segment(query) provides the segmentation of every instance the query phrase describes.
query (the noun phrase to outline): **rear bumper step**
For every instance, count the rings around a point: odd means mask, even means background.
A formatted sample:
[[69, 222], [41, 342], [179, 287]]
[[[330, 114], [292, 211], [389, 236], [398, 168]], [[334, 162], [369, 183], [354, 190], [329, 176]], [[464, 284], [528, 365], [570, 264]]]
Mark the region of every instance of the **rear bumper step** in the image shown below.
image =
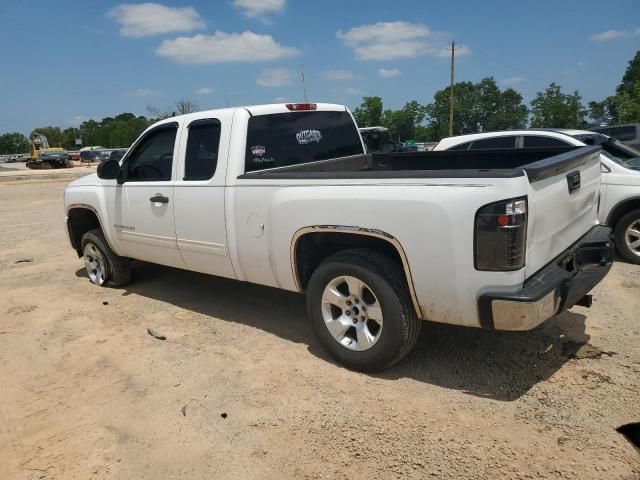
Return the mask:
[[611, 229], [605, 226], [599, 225], [594, 227], [575, 243], [555, 259], [525, 281], [521, 289], [511, 293], [497, 293], [489, 292], [480, 296], [478, 300], [480, 323], [483, 328], [502, 330], [530, 330], [560, 312], [577, 304], [590, 307], [592, 298], [587, 294], [606, 276], [613, 262], [614, 246], [611, 240]]

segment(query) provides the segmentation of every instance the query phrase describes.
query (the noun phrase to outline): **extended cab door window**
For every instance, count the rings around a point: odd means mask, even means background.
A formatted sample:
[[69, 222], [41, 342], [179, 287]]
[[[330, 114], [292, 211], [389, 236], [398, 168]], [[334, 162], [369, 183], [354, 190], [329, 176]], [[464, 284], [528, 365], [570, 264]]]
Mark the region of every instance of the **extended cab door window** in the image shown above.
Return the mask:
[[219, 120], [215, 119], [207, 119], [203, 120], [197, 120], [191, 123], [188, 128], [188, 134], [185, 157], [185, 170], [183, 180], [187, 181], [192, 180], [208, 180], [212, 178], [216, 170], [218, 158], [221, 130], [221, 124]]
[[253, 116], [249, 118], [245, 159], [245, 173], [271, 168], [280, 167], [355, 155], [364, 154], [360, 136], [352, 118], [347, 111], [318, 111], [314, 112], [293, 112]]
[[135, 146], [133, 150], [127, 157], [123, 166], [123, 179], [128, 182], [132, 182], [141, 181], [145, 182], [154, 181], [170, 181], [172, 176], [172, 170], [174, 149], [177, 129], [177, 125], [169, 125], [151, 131]]

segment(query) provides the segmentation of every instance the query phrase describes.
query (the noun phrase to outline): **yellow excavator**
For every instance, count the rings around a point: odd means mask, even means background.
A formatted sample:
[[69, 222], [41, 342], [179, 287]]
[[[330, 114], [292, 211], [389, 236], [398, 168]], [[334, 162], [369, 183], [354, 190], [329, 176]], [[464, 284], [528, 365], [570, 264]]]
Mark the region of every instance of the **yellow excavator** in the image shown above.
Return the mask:
[[47, 137], [37, 132], [33, 132], [31, 136], [31, 158], [26, 164], [26, 168], [35, 169], [66, 168], [73, 166], [69, 158], [68, 152], [62, 148], [56, 147], [50, 147]]

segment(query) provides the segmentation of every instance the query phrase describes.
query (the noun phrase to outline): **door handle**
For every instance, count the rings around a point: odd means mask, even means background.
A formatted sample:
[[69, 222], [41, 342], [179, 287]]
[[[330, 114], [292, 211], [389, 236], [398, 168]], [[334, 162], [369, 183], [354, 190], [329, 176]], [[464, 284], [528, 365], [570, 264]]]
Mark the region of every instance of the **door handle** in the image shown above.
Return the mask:
[[169, 198], [164, 196], [161, 194], [157, 194], [155, 195], [149, 199], [151, 202], [156, 203], [165, 203], [163, 204], [169, 203]]
[[566, 176], [567, 180], [569, 193], [571, 194], [580, 189], [581, 180], [579, 171], [575, 171], [575, 172], [570, 173]]

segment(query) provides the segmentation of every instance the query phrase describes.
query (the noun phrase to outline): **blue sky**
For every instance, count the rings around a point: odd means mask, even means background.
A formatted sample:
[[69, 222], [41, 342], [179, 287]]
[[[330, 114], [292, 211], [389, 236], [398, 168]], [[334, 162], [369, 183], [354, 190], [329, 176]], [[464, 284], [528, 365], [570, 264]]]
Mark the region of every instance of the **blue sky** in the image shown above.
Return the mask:
[[579, 90], [585, 102], [611, 94], [640, 44], [640, 0], [612, 0], [608, 2], [582, 0], [519, 2], [505, 1], [335, 0], [195, 0], [148, 3], [71, 0], [60, 1], [2, 0], [0, 10], [0, 133], [13, 130], [28, 133], [36, 126], [56, 125], [66, 129], [89, 117], [97, 119], [127, 111], [146, 115], [146, 105], [168, 108], [179, 97], [191, 99], [204, 108], [302, 99], [299, 65], [304, 65], [310, 99], [358, 106], [363, 95], [380, 95], [387, 107], [397, 108], [412, 98], [428, 104], [435, 91], [447, 85], [450, 71], [445, 47], [452, 39], [462, 47], [456, 61], [456, 81], [475, 81], [491, 75], [503, 86], [514, 86], [528, 100], [554, 80], [567, 91]]

